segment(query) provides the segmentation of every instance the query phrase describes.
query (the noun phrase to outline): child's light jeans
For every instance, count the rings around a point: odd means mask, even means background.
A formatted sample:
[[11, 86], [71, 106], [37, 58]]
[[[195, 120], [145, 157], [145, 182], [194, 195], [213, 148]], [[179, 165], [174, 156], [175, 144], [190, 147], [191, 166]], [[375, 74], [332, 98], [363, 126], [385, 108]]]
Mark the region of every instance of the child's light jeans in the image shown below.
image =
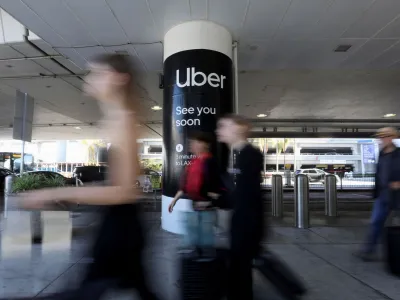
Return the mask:
[[215, 211], [211, 210], [204, 210], [200, 211], [188, 211], [182, 212], [184, 215], [184, 226], [183, 247], [195, 247], [208, 248], [214, 246], [214, 233], [215, 215]]

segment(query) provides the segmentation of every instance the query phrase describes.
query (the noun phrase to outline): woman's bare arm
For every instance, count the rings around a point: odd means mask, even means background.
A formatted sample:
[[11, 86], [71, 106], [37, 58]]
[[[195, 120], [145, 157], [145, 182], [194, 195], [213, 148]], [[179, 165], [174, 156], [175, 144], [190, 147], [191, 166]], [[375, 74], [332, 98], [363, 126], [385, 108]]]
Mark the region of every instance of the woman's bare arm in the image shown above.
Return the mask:
[[113, 205], [129, 203], [136, 201], [136, 189], [134, 184], [137, 179], [138, 168], [136, 132], [138, 128], [132, 115], [127, 115], [121, 124], [119, 131], [120, 135], [117, 139], [118, 143], [115, 144], [116, 152], [111, 151], [109, 173], [111, 186], [91, 187], [76, 187], [49, 189], [42, 190], [20, 195], [28, 201], [37, 202], [62, 201], [91, 205]]

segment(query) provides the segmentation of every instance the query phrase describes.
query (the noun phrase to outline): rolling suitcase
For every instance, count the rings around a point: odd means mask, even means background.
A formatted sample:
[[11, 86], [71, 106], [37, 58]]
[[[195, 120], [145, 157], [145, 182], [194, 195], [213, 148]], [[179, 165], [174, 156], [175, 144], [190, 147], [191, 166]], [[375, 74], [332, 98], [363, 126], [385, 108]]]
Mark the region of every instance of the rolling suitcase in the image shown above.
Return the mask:
[[265, 251], [264, 253], [254, 260], [254, 267], [269, 281], [273, 284], [278, 291], [280, 293], [287, 299], [297, 299], [302, 296], [306, 293], [306, 288], [301, 280], [287, 265], [271, 252]]
[[214, 249], [213, 254], [205, 254], [201, 255], [195, 251], [187, 251], [183, 250], [179, 252], [181, 285], [181, 300], [219, 300], [225, 297], [227, 285], [227, 251], [223, 249]]
[[392, 274], [396, 276], [400, 277], [400, 226], [389, 226], [385, 228], [386, 234], [386, 240], [385, 238], [386, 246], [386, 262], [388, 271]]

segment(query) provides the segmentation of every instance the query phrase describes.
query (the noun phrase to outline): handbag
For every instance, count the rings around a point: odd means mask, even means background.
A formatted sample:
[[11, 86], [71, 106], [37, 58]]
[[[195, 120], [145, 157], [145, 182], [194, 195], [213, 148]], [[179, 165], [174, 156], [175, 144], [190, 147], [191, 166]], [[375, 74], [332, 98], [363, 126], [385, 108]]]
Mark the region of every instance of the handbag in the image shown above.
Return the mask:
[[306, 292], [306, 288], [300, 277], [295, 274], [283, 261], [279, 259], [276, 255], [269, 251], [264, 251], [264, 253], [256, 258], [253, 263], [253, 267], [257, 269], [263, 276], [275, 286], [279, 293], [280, 293], [287, 299], [297, 299], [297, 297], [304, 295]]

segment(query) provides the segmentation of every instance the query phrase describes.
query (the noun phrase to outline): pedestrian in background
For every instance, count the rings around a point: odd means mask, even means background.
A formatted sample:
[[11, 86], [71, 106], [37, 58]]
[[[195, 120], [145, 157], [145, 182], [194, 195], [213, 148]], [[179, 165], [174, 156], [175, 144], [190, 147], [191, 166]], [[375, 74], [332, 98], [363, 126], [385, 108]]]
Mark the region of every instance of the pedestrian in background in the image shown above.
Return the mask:
[[379, 138], [380, 146], [380, 151], [379, 158], [377, 163], [375, 179], [375, 188], [374, 195], [375, 201], [372, 213], [370, 226], [365, 248], [355, 254], [358, 257], [365, 261], [376, 260], [376, 248], [383, 231], [387, 218], [392, 210], [400, 207], [399, 199], [397, 199], [395, 191], [400, 189], [400, 149], [392, 141], [400, 136], [395, 128], [382, 128], [377, 132], [376, 137]]

